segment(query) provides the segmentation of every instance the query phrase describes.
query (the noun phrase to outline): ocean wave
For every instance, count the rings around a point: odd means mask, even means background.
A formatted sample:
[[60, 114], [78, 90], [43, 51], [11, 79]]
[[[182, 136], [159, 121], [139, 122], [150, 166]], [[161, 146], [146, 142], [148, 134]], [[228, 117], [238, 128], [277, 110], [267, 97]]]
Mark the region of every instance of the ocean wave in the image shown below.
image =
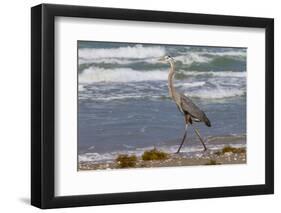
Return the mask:
[[175, 62], [176, 61], [179, 61], [184, 64], [191, 64], [195, 62], [202, 63], [207, 63], [211, 61], [213, 59], [209, 57], [202, 56], [202, 54], [198, 53], [190, 53], [187, 55], [182, 55], [174, 57]]
[[[142, 70], [135, 70], [130, 68], [126, 68], [106, 69], [98, 67], [91, 67], [86, 69], [81, 73], [79, 75], [79, 83], [83, 83], [106, 82], [129, 82], [152, 81], [167, 80], [168, 76], [168, 70], [150, 70], [146, 71]], [[188, 78], [188, 76], [198, 76], [203, 75], [201, 76], [220, 77], [228, 77], [245, 78], [247, 74], [246, 72], [241, 72], [225, 71], [221, 72], [207, 71], [206, 72], [202, 71], [193, 71], [181, 70], [177, 73], [181, 75], [179, 78], [182, 79]], [[186, 83], [186, 87], [190, 85], [193, 83]], [[177, 79], [177, 74], [176, 77]]]
[[[158, 59], [167, 53], [166, 47], [156, 46], [151, 46], [145, 47], [142, 45], [136, 45], [134, 46], [123, 47], [115, 48], [110, 48], [106, 49], [100, 48], [95, 49], [91, 48], [85, 48], [79, 49], [79, 65], [86, 64], [110, 64], [127, 65], [137, 63], [142, 63], [144, 62], [148, 64], [159, 64]], [[180, 62], [185, 65], [191, 65], [195, 63], [197, 65], [202, 64], [211, 63], [219, 59], [223, 61], [227, 60], [230, 64], [232, 58], [232, 63], [237, 63], [237, 61], [244, 61], [246, 58], [246, 52], [242, 51], [232, 51], [216, 52], [204, 51], [202, 52], [182, 52], [181, 55], [176, 55], [173, 57], [176, 62]]]
[[223, 56], [233, 56], [246, 57], [247, 53], [244, 51], [229, 51], [219, 52], [215, 52], [205, 51], [207, 52], [202, 52], [202, 54], [210, 55]]
[[[223, 61], [228, 60], [229, 63], [231, 59], [234, 60], [233, 63], [238, 60], [239, 61], [244, 61], [246, 56], [246, 52], [240, 51], [235, 51], [215, 52], [211, 52], [205, 51], [207, 52], [196, 52], [182, 53], [181, 55], [173, 57], [176, 62], [178, 61], [186, 65], [192, 65], [193, 63], [200, 64], [204, 64], [213, 62], [219, 59]], [[149, 62], [154, 63], [155, 63], [154, 59]]]
[[133, 60], [122, 58], [93, 58], [95, 59], [91, 58], [79, 58], [79, 62], [78, 60], [79, 65], [86, 64], [92, 64], [96, 63], [98, 64], [102, 63], [107, 64], [114, 64], [125, 65], [133, 63], [137, 62], [135, 61], [137, 60]]
[[[146, 71], [136, 70], [129, 68], [107, 69], [96, 67], [90, 67], [79, 74], [79, 100], [105, 101], [135, 99], [148, 99], [152, 100], [159, 99], [164, 99], [169, 98], [167, 84], [168, 72], [165, 70], [154, 70]], [[226, 71], [222, 72], [206, 71], [195, 71], [179, 70], [174, 85], [177, 89], [179, 91], [186, 94], [191, 97], [206, 99], [220, 99], [240, 96], [244, 96], [246, 93], [246, 72], [238, 72]], [[127, 83], [125, 88], [123, 83]]]
[[123, 47], [115, 48], [107, 48], [109, 49], [101, 48], [94, 48], [96, 49], [90, 48], [83, 48], [79, 49], [79, 58], [86, 59], [92, 59], [111, 58], [138, 58], [136, 59], [143, 58], [151, 58], [160, 57], [164, 55], [165, 55], [165, 48], [160, 46], [148, 46], [144, 47], [143, 45], [136, 45], [134, 46]]
[[[148, 64], [157, 64], [162, 63], [157, 60], [163, 55], [159, 55], [155, 57], [155, 55], [150, 58], [149, 57], [141, 58], [117, 57], [112, 57], [111, 55], [107, 57], [101, 57], [99, 58], [93, 57], [87, 56], [89, 57], [83, 57], [79, 55], [79, 62], [78, 60], [79, 65], [86, 64], [110, 64], [127, 65], [131, 64], [144, 62]], [[185, 65], [190, 65], [194, 63], [199, 63], [197, 64], [204, 63], [202, 64], [211, 62], [216, 59], [226, 57], [226, 59], [229, 59], [231, 55], [220, 55], [219, 53], [211, 56], [197, 53], [191, 53], [187, 55], [185, 55], [175, 56], [174, 58], [176, 62], [180, 62]], [[232, 59], [240, 59], [236, 57], [235, 57]], [[214, 56], [220, 56], [218, 57], [212, 57]]]
[[[137, 100], [141, 99], [156, 100], [163, 100], [168, 99], [170, 98], [168, 94], [168, 92], [164, 94], [154, 95], [156, 94], [149, 93], [147, 94], [143, 92], [143, 93], [118, 94], [109, 95], [91, 96], [90, 96], [86, 94], [79, 94], [79, 99], [82, 100], [90, 99], [94, 101], [104, 101], [102, 102], [121, 100]], [[226, 89], [201, 89], [193, 91], [190, 91], [183, 93], [187, 96], [192, 98], [209, 99], [222, 99], [236, 97], [240, 96], [244, 96], [246, 93], [245, 89], [230, 89], [224, 88]]]
[[158, 70], [148, 71], [139, 71], [128, 68], [109, 69], [105, 69], [97, 67], [91, 67], [87, 69], [86, 69], [80, 74], [79, 75], [79, 83], [84, 83], [105, 82], [131, 82], [146, 81], [167, 80], [168, 75], [167, 71]]

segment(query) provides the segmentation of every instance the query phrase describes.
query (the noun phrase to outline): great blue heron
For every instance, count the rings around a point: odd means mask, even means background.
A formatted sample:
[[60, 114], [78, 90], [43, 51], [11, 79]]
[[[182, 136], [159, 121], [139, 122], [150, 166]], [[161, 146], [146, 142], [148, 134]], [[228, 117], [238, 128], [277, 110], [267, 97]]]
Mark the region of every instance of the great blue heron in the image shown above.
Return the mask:
[[[165, 56], [158, 60], [160, 61], [170, 63], [170, 68], [168, 78], [168, 83], [169, 95], [171, 98], [176, 104], [181, 113], [183, 114], [185, 122], [185, 131], [180, 145], [176, 153], [179, 153], [186, 138], [187, 130], [188, 124], [192, 125], [194, 121], [195, 122], [204, 122], [210, 128], [211, 124], [209, 120], [203, 111], [198, 108], [188, 97], [181, 93], [178, 93], [175, 89], [173, 82], [175, 71], [174, 59], [169, 56]], [[207, 150], [206, 146], [198, 130], [192, 126], [195, 132], [203, 146], [205, 151]]]

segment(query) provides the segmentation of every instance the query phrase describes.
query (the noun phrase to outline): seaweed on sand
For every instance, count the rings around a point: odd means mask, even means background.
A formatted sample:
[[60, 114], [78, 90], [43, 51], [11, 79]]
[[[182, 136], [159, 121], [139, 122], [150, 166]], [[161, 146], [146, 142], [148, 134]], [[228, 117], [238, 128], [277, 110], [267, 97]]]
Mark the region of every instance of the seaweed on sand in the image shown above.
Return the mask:
[[144, 152], [142, 156], [142, 160], [146, 161], [153, 160], [164, 160], [168, 158], [168, 154], [162, 151], [158, 150], [155, 148], [151, 150], [149, 150]]
[[137, 157], [134, 155], [128, 156], [130, 155], [124, 154], [120, 154], [116, 159], [116, 161], [118, 165], [118, 167], [122, 168], [135, 167], [137, 162]]

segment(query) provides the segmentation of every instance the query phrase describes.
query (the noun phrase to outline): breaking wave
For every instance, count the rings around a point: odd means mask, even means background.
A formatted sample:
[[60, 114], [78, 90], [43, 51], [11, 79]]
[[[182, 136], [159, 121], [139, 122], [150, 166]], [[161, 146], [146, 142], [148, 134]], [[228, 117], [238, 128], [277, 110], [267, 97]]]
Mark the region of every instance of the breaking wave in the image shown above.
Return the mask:
[[206, 63], [212, 60], [212, 58], [201, 55], [203, 54], [195, 53], [190, 53], [187, 55], [183, 55], [174, 57], [175, 61], [179, 61], [183, 63], [184, 64], [191, 64], [195, 62], [202, 63]]
[[238, 77], [242, 78], [246, 77], [247, 73], [246, 72], [242, 72], [226, 71], [220, 71], [216, 72], [212, 71], [187, 71], [181, 70], [181, 73], [188, 75], [195, 76], [204, 75], [211, 76], [209, 75], [216, 77]]
[[85, 48], [79, 49], [79, 57], [83, 59], [92, 59], [111, 58], [134, 58], [132, 59], [149, 58], [160, 57], [164, 55], [165, 55], [165, 48], [160, 46], [151, 46], [145, 47], [142, 45], [134, 45], [136, 46], [131, 46], [115, 48], [110, 48], [106, 49], [106, 48], [93, 49], [89, 48]]
[[[168, 76], [167, 70], [150, 70], [144, 71], [140, 70], [136, 70], [129, 68], [106, 69], [98, 67], [91, 67], [86, 69], [81, 73], [79, 75], [79, 83], [83, 83], [106, 82], [133, 82], [148, 81], [152, 81], [167, 80]], [[242, 78], [246, 77], [246, 72], [234, 72], [230, 71], [218, 72], [211, 72], [187, 71], [182, 70], [178, 72], [184, 76], [179, 78], [188, 78], [188, 76], [202, 76], [225, 77], [233, 77]], [[193, 83], [183, 83], [187, 86]]]
[[79, 76], [79, 83], [84, 83], [105, 82], [132, 82], [147, 81], [166, 80], [168, 75], [167, 71], [158, 70], [148, 71], [139, 71], [128, 68], [111, 69], [107, 69], [96, 67], [90, 67], [82, 72]]
[[[143, 62], [150, 64], [159, 64], [158, 59], [164, 55], [169, 54], [169, 50], [163, 46], [144, 46], [140, 44], [138, 45], [115, 48], [81, 48], [78, 53], [79, 57], [79, 65], [86, 64], [114, 64], [125, 65]], [[203, 64], [210, 63], [217, 60], [223, 61], [227, 60], [228, 63], [239, 63], [239, 61], [245, 61], [246, 57], [246, 51], [236, 51], [216, 52], [204, 51], [202, 52], [185, 52], [180, 55], [177, 54], [173, 56], [176, 61], [180, 62], [185, 65], [191, 65], [194, 63], [198, 64], [202, 63]]]

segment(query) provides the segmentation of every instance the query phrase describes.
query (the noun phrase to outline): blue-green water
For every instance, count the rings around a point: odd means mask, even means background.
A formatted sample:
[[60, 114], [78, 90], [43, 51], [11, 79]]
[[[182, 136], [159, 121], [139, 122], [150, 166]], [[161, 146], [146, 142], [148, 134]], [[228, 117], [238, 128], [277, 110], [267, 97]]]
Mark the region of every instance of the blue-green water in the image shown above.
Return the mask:
[[[162, 55], [171, 55], [176, 60], [176, 70], [175, 83], [176, 89], [188, 96], [204, 111], [211, 121], [212, 127], [207, 127], [201, 123], [195, 124], [200, 130], [202, 135], [207, 138], [207, 147], [217, 146], [211, 142], [213, 137], [233, 137], [233, 140], [221, 140], [231, 144], [238, 137], [246, 135], [246, 59], [247, 53], [245, 48], [228, 48], [184, 46], [136, 44], [99, 42], [90, 42], [78, 41], [78, 62], [79, 112], [78, 116], [79, 134], [78, 141], [79, 161], [91, 160], [96, 161], [113, 159], [117, 153], [140, 153], [145, 149], [155, 146], [168, 151], [176, 151], [183, 133], [184, 125], [183, 118], [176, 106], [168, 96], [167, 80], [169, 65], [157, 62]], [[183, 152], [202, 148], [195, 138], [191, 128], [188, 133], [188, 142], [184, 145]], [[245, 144], [245, 139], [240, 142]]]

